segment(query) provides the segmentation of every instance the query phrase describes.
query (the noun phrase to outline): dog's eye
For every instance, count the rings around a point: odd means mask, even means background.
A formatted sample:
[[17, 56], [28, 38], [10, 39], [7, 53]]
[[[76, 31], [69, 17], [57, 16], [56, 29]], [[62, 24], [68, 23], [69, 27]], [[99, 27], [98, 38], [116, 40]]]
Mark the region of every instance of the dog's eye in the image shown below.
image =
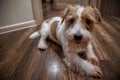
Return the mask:
[[88, 25], [91, 24], [91, 20], [87, 18], [86, 21], [86, 22]]
[[73, 24], [75, 20], [74, 18], [70, 18], [69, 21], [72, 25]]

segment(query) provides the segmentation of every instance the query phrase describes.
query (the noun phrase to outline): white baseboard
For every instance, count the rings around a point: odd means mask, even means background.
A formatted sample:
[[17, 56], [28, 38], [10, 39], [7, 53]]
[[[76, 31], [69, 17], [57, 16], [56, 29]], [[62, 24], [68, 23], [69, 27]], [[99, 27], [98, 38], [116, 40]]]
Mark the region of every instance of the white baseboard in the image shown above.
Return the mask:
[[32, 21], [28, 21], [14, 24], [0, 27], [0, 34], [2, 34], [15, 31], [27, 28], [34, 27], [36, 26], [35, 20], [30, 20]]

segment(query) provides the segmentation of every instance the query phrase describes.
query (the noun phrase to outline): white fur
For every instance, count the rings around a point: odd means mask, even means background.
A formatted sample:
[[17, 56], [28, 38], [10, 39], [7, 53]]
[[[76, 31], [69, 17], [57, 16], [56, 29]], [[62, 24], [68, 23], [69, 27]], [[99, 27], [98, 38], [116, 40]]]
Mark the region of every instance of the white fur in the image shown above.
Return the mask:
[[[55, 39], [54, 41], [58, 43], [62, 46], [63, 52], [65, 56], [65, 60], [64, 60], [67, 65], [74, 70], [77, 69], [78, 72], [82, 71], [89, 75], [95, 75], [97, 74], [96, 70], [100, 71], [98, 70], [100, 70], [99, 67], [94, 65], [89, 61], [79, 57], [76, 52], [75, 50], [74, 50], [74, 45], [73, 47], [73, 48], [73, 49], [69, 49], [73, 46], [70, 46], [69, 45], [70, 42], [67, 39], [66, 37], [70, 36], [72, 41], [73, 37], [74, 36], [72, 35], [77, 34], [83, 35], [83, 40], [84, 42], [84, 38], [89, 38], [90, 40], [87, 42], [89, 43], [87, 49], [87, 54], [86, 54], [88, 57], [97, 58], [95, 55], [94, 51], [93, 51], [91, 43], [90, 45], [91, 41], [91, 37], [90, 32], [85, 29], [80, 21], [81, 21], [81, 15], [84, 10], [84, 7], [77, 6], [78, 10], [76, 14], [80, 15], [79, 16], [78, 20], [76, 20], [76, 24], [74, 24], [73, 28], [71, 28], [65, 31], [66, 27], [67, 27], [65, 23], [65, 22], [64, 20], [62, 24], [61, 25], [62, 18], [60, 17], [53, 17], [47, 24], [46, 21], [44, 21], [41, 27], [41, 31], [40, 33], [41, 37], [38, 44], [38, 48], [43, 49], [44, 49], [48, 48], [47, 41], [46, 43], [46, 39], [49, 35], [49, 37], [53, 36], [50, 34], [50, 28], [53, 22], [58, 21], [59, 21], [58, 25], [56, 29], [56, 33], [57, 41]], [[35, 38], [39, 36], [36, 32], [34, 33], [29, 37], [31, 38], [33, 38], [31, 39]], [[79, 50], [81, 50], [80, 48]]]

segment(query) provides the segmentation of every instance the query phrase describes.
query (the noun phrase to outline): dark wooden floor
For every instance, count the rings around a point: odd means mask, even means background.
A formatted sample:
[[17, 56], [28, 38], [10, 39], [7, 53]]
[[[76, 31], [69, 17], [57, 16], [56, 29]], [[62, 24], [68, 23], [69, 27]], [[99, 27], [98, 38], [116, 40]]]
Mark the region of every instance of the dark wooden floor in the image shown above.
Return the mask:
[[[103, 72], [103, 77], [99, 79], [95, 79], [87, 77], [77, 74], [74, 73], [63, 64], [61, 56], [62, 52], [60, 48], [56, 45], [54, 43], [48, 42], [49, 46], [49, 48], [48, 49], [44, 51], [40, 51], [37, 47], [37, 45], [39, 38], [38, 38], [34, 40], [29, 40], [28, 37], [31, 33], [35, 31], [35, 28], [26, 29], [10, 33], [0, 35], [0, 80], [120, 80], [120, 19], [113, 17], [109, 17], [103, 16], [103, 21], [100, 25], [95, 27], [93, 33], [92, 32], [93, 37], [93, 41], [94, 47], [96, 54], [100, 60], [100, 66]], [[54, 13], [55, 14], [50, 13], [48, 13], [52, 15], [47, 15], [46, 18], [52, 16], [59, 13], [59, 10], [56, 14], [56, 10]]]

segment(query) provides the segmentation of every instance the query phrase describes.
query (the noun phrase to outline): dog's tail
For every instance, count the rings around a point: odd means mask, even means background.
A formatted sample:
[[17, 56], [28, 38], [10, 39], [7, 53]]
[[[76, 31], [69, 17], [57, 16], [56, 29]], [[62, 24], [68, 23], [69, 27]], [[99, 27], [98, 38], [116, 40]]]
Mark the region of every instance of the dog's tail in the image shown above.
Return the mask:
[[33, 33], [29, 36], [29, 39], [34, 39], [40, 36], [40, 30], [37, 31]]

